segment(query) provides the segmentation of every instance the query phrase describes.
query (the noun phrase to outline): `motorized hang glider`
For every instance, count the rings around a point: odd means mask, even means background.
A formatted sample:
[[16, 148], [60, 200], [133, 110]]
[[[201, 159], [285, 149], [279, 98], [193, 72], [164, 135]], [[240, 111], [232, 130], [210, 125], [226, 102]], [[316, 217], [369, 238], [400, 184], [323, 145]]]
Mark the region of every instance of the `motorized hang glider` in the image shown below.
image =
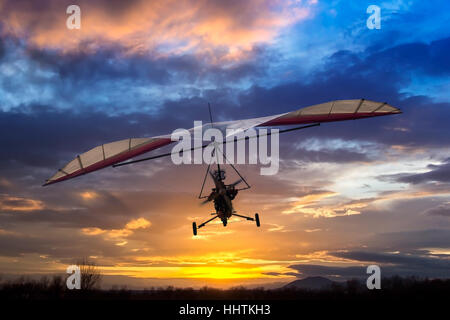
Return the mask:
[[[264, 117], [249, 119], [205, 124], [204, 127], [214, 127], [223, 130], [229, 129], [235, 132], [244, 131], [251, 128], [269, 127], [293, 125], [310, 125], [282, 130], [279, 132], [286, 132], [318, 125], [325, 122], [360, 119], [402, 113], [399, 109], [388, 104], [362, 99], [338, 100], [302, 108], [295, 111]], [[79, 155], [58, 171], [49, 179], [45, 182], [44, 186], [67, 180], [107, 167], [130, 163], [125, 161], [147, 152], [172, 144], [171, 134], [147, 138], [130, 138], [101, 145]], [[170, 155], [171, 153], [133, 161], [134, 162]]]

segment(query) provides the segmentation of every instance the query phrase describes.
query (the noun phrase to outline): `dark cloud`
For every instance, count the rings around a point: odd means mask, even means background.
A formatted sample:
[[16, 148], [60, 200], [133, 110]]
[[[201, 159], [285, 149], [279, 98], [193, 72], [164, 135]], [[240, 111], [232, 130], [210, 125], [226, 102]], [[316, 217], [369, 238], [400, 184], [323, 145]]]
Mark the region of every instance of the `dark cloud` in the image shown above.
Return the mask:
[[435, 216], [450, 217], [450, 204], [448, 203], [446, 203], [433, 208], [428, 209], [430, 210], [425, 211], [425, 214], [432, 215], [430, 216]]
[[32, 106], [27, 114], [22, 111], [0, 112], [0, 144], [3, 150], [2, 155], [2, 161], [17, 161], [23, 164], [34, 166], [55, 166], [61, 160], [61, 156], [68, 153], [71, 157], [64, 160], [70, 160], [75, 153], [86, 151], [97, 145], [110, 141], [117, 140], [146, 132], [142, 122], [149, 116], [136, 114], [129, 117], [111, 117], [105, 114], [93, 112], [89, 113], [79, 113], [58, 111], [44, 106]]
[[[450, 49], [450, 37], [448, 37], [426, 43], [422, 42], [414, 42], [399, 44], [388, 48], [374, 47], [374, 46], [367, 48], [363, 53], [357, 53], [346, 50], [342, 50], [334, 53], [328, 58], [321, 74], [323, 78], [331, 78], [337, 74], [346, 74], [348, 79], [355, 79], [362, 76], [378, 81], [378, 87], [383, 88], [388, 86], [394, 89], [401, 89], [401, 86], [410, 84], [416, 76], [444, 77], [450, 74], [450, 65], [447, 58], [447, 54]], [[335, 66], [335, 71], [330, 75], [330, 66]], [[383, 80], [389, 82], [383, 84]]]
[[323, 276], [331, 278], [345, 279], [354, 278], [367, 278], [366, 270], [368, 265], [375, 264], [380, 266], [382, 276], [392, 276], [396, 275], [403, 276], [436, 277], [441, 277], [446, 278], [450, 277], [449, 271], [450, 263], [450, 259], [438, 259], [432, 255], [427, 256], [411, 255], [385, 253], [361, 251], [344, 251], [329, 254], [337, 257], [359, 261], [364, 266], [346, 266], [348, 267], [339, 266], [309, 265], [303, 264], [291, 265], [290, 267], [298, 272], [297, 277], [319, 276]]
[[123, 253], [121, 248], [114, 245], [114, 242], [100, 241], [93, 243], [92, 238], [81, 235], [81, 233], [72, 231], [60, 233], [55, 230], [50, 234], [45, 228], [35, 227], [36, 233], [31, 235], [27, 234], [19, 233], [0, 234], [0, 256], [19, 257], [29, 254], [47, 255], [59, 259], [64, 263], [64, 261], [72, 262], [75, 259], [91, 255], [100, 255], [113, 256], [117, 254], [119, 256]]
[[[140, 185], [145, 179], [126, 179], [117, 184], [111, 183], [121, 192], [95, 191], [92, 198], [84, 199], [82, 195], [85, 189], [74, 187], [53, 189], [47, 188], [41, 188], [41, 200], [45, 207], [24, 211], [17, 211], [1, 208], [1, 204], [5, 205], [5, 201], [0, 201], [0, 226], [12, 228], [22, 225], [44, 225], [56, 228], [85, 228], [122, 229], [130, 220], [145, 216], [155, 224], [164, 224], [167, 228], [174, 224], [169, 221], [173, 218], [177, 224], [183, 224], [183, 220], [177, 221], [175, 217], [185, 218], [182, 212], [173, 209], [173, 194], [169, 192], [156, 191], [152, 189], [144, 191], [125, 191], [132, 186]], [[184, 203], [186, 207], [192, 207], [198, 210], [196, 198], [188, 193], [177, 193], [177, 197], [179, 201]], [[16, 201], [10, 201], [12, 205], [29, 204], [29, 198]], [[164, 217], [157, 217], [163, 212], [171, 215]], [[90, 185], [85, 180], [83, 185]]]
[[447, 248], [450, 241], [450, 232], [446, 229], [439, 229], [414, 230], [408, 231], [404, 231], [380, 233], [376, 235], [376, 243], [378, 247], [383, 248], [390, 249], [390, 251], [394, 251], [400, 248], [403, 250], [413, 250], [425, 248]]
[[430, 171], [424, 173], [399, 175], [396, 180], [400, 182], [415, 184], [431, 182], [442, 182], [446, 183], [450, 182], [450, 158], [445, 160], [443, 164], [439, 165], [435, 165], [431, 164], [427, 166]]
[[[58, 228], [78, 228], [95, 227], [106, 229], [122, 228], [127, 222], [139, 214], [134, 208], [129, 206], [121, 199], [109, 192], [105, 191], [99, 191], [95, 193], [95, 198], [88, 201], [83, 201], [81, 194], [81, 190], [76, 190], [67, 191], [63, 189], [58, 191], [56, 196], [49, 190], [42, 190], [42, 204], [46, 207], [30, 210], [18, 211], [0, 207], [0, 225], [4, 226], [12, 227], [31, 224], [36, 225], [41, 224]], [[19, 201], [11, 201], [11, 206], [26, 205], [30, 205], [31, 199], [22, 199]], [[6, 205], [5, 201], [1, 201], [1, 205]]]
[[28, 48], [28, 54], [32, 61], [36, 62], [41, 69], [53, 71], [57, 73], [62, 81], [69, 80], [72, 82], [81, 81], [86, 81], [85, 85], [95, 82], [107, 79], [111, 81], [116, 81], [119, 79], [133, 79], [134, 81], [145, 80], [149, 83], [163, 84], [168, 82], [169, 78], [168, 67], [164, 61], [154, 61], [139, 55], [128, 57], [122, 56], [120, 47], [106, 47], [101, 50], [91, 54], [80, 51], [71, 53], [63, 54], [57, 51], [33, 48]]
[[0, 62], [5, 54], [5, 49], [6, 51], [3, 39], [0, 36]]
[[330, 266], [307, 264], [295, 264], [288, 267], [297, 271], [296, 276], [301, 277], [320, 276], [327, 277], [333, 279], [337, 277], [343, 279], [364, 277], [366, 275], [366, 271], [364, 267], [360, 266], [342, 267]]
[[53, 210], [49, 209], [45, 210], [38, 210], [31, 212], [2, 212], [0, 215], [0, 220], [2, 225], [10, 227], [22, 224], [44, 224], [51, 227], [66, 228], [92, 228], [96, 227], [104, 229], [122, 228], [127, 221], [133, 215], [130, 211], [128, 218], [122, 217], [117, 217], [111, 207], [106, 206], [102, 208], [109, 211], [98, 212], [101, 210], [95, 210], [84, 208], [61, 211]]
[[365, 60], [364, 66], [371, 66], [377, 68], [384, 68], [389, 66], [389, 69], [394, 71], [400, 75], [405, 75], [409, 76], [413, 73], [439, 77], [448, 76], [450, 73], [450, 64], [446, 54], [450, 51], [450, 38], [439, 39], [428, 44], [419, 42], [402, 44], [373, 54]]
[[434, 259], [431, 257], [427, 257], [408, 255], [401, 254], [395, 253], [386, 253], [363, 251], [342, 251], [340, 252], [334, 252], [330, 253], [331, 255], [342, 258], [364, 262], [370, 262], [384, 264], [389, 264], [410, 266], [414, 266], [420, 268], [431, 268], [436, 267], [449, 269], [447, 268], [450, 267], [450, 261], [443, 261]]
[[400, 173], [392, 175], [382, 175], [378, 177], [379, 180], [384, 181], [394, 181], [411, 184], [423, 184], [435, 182], [440, 183], [446, 183], [450, 182], [450, 158], [443, 160], [442, 164], [437, 165], [433, 164], [430, 164], [426, 167], [429, 171], [422, 173], [408, 174], [410, 173]]

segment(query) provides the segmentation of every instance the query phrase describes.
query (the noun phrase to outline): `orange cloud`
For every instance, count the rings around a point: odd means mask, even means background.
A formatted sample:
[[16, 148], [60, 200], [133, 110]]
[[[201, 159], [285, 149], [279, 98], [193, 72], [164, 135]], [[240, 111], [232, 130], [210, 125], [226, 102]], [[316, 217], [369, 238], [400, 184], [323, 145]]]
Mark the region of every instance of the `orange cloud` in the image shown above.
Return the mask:
[[0, 228], [0, 235], [11, 235], [16, 236], [14, 235], [18, 235], [20, 234], [16, 232], [3, 229]]
[[104, 234], [104, 238], [107, 240], [118, 241], [116, 244], [118, 246], [123, 246], [129, 243], [125, 239], [132, 235], [136, 229], [143, 229], [147, 228], [151, 226], [151, 222], [143, 218], [138, 218], [128, 222], [123, 229], [111, 229], [107, 230], [95, 227], [87, 228], [82, 228], [81, 231], [84, 234], [90, 236], [95, 236]]
[[292, 199], [294, 200], [291, 208], [283, 211], [282, 213], [285, 214], [290, 214], [298, 212], [302, 209], [306, 207], [316, 203], [323, 199], [330, 197], [332, 197], [338, 195], [338, 193], [326, 191], [322, 191], [324, 192], [319, 192], [296, 198]]
[[99, 228], [94, 227], [92, 228], [84, 228], [82, 229], [82, 233], [84, 233], [86, 235], [92, 236], [102, 234], [106, 232], [107, 231]]
[[67, 3], [54, 0], [41, 1], [39, 6], [29, 2], [24, 3], [5, 0], [0, 0], [0, 14], [2, 21], [6, 26], [5, 31], [20, 37], [27, 37], [35, 46], [60, 49], [64, 51], [77, 50], [94, 50], [104, 42], [120, 44], [130, 52], [151, 53], [158, 55], [192, 53], [200, 54], [211, 62], [225, 62], [244, 58], [249, 55], [257, 44], [273, 41], [281, 30], [310, 16], [313, 2], [270, 0], [230, 1], [180, 0], [152, 1], [136, 0], [119, 4], [106, 1], [78, 1], [81, 11], [81, 30], [70, 30], [66, 28], [67, 15], [66, 10]]
[[0, 195], [0, 211], [31, 211], [40, 210], [44, 208], [44, 204], [41, 200], [28, 199], [19, 197], [15, 197], [6, 195]]
[[80, 195], [83, 199], [84, 200], [91, 200], [97, 198], [99, 196], [96, 192], [92, 191], [87, 191], [80, 193]]
[[125, 225], [126, 229], [130, 229], [135, 230], [133, 229], [147, 228], [151, 226], [151, 225], [150, 221], [149, 221], [144, 218], [137, 218], [139, 219], [132, 220]]
[[366, 199], [354, 200], [342, 203], [340, 202], [335, 204], [327, 205], [320, 202], [323, 199], [339, 195], [338, 193], [325, 191], [323, 192], [317, 193], [298, 198], [298, 200], [294, 202], [291, 208], [283, 211], [283, 214], [301, 213], [315, 218], [320, 217], [329, 217], [346, 216], [360, 214], [359, 209], [363, 209], [376, 199]]
[[301, 254], [295, 254], [296, 263], [309, 263], [314, 264], [318, 263], [323, 264], [337, 265], [338, 264], [352, 263], [359, 262], [354, 260], [345, 258], [337, 257], [324, 250]]

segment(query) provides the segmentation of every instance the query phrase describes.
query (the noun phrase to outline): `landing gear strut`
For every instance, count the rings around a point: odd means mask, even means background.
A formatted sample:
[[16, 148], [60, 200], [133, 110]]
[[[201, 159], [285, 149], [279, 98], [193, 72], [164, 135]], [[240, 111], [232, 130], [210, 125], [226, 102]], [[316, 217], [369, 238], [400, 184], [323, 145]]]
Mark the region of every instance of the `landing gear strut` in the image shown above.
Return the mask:
[[257, 213], [255, 213], [255, 217], [254, 218], [250, 217], [237, 214], [232, 214], [232, 216], [237, 216], [242, 218], [246, 218], [244, 219], [251, 221], [255, 221], [258, 228], [259, 226], [260, 228], [260, 223], [259, 214]]
[[[196, 222], [193, 222], [193, 235], [196, 236], [197, 234], [198, 229], [199, 229], [203, 227], [208, 223], [217, 218], [218, 218], [218, 215], [215, 215], [214, 217], [204, 222], [197, 226]], [[226, 223], [225, 224], [226, 226]]]
[[[232, 216], [236, 216], [251, 221], [255, 221], [257, 227], [260, 227], [260, 221], [259, 214], [257, 213], [255, 213], [255, 217], [253, 218], [254, 217], [245, 216], [233, 213]], [[204, 222], [197, 226], [196, 222], [193, 222], [193, 235], [196, 236], [197, 234], [198, 229], [199, 229], [205, 226], [206, 224], [219, 217], [220, 216], [216, 215], [214, 217]], [[226, 227], [227, 225], [228, 218], [223, 218], [225, 219], [222, 219], [223, 226]]]

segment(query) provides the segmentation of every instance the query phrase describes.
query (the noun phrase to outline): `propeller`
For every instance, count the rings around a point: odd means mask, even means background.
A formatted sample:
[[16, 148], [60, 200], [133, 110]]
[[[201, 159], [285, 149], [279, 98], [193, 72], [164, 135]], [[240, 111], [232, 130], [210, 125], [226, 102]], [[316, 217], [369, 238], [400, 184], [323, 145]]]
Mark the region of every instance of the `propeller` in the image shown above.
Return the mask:
[[200, 205], [204, 205], [213, 200], [208, 198], [206, 199], [200, 203]]

